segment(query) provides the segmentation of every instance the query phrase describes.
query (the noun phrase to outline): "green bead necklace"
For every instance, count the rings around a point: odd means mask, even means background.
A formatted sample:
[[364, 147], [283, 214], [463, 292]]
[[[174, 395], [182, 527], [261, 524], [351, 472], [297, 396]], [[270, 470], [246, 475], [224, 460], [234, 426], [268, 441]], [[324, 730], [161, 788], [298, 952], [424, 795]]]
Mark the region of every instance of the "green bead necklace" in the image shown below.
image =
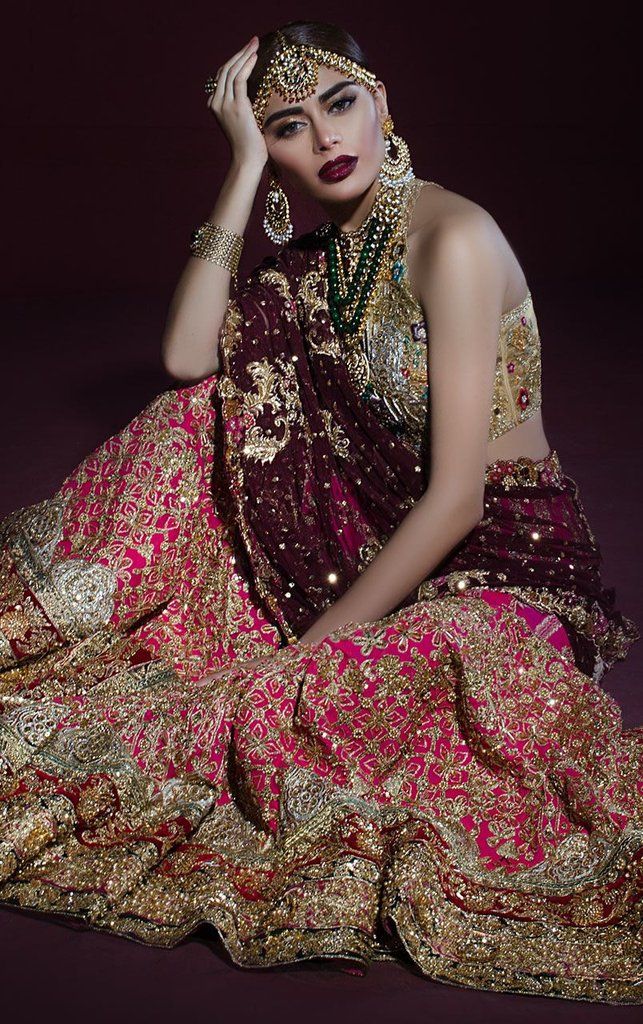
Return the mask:
[[361, 226], [353, 232], [343, 232], [332, 222], [323, 225], [326, 248], [329, 314], [335, 328], [340, 334], [350, 337], [360, 333], [369, 306], [369, 302], [381, 272], [388, 267], [387, 257], [391, 241], [395, 237], [407, 196], [406, 188], [384, 186], [381, 181], [372, 209]]

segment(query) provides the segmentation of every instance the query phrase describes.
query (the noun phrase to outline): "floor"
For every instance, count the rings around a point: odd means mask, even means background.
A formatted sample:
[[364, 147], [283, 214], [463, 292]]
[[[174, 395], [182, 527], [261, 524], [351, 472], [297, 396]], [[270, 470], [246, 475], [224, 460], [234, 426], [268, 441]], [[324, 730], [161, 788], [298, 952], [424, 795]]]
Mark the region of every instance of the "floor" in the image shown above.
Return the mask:
[[[374, 964], [365, 977], [352, 977], [319, 963], [258, 971], [233, 966], [212, 935], [207, 933], [166, 952], [102, 933], [90, 932], [3, 908], [0, 912], [0, 1004], [11, 1022], [62, 1015], [66, 1022], [157, 1022], [234, 1019], [235, 1024], [294, 1020], [372, 1022], [394, 1019], [401, 1024], [464, 1020], [482, 1014], [501, 1024], [512, 1022], [602, 1022], [640, 1019], [640, 1009], [480, 992], [428, 981], [401, 964]], [[123, 425], [156, 394], [172, 383], [159, 366], [159, 346], [168, 297], [155, 294], [58, 295], [2, 304], [3, 427], [0, 451], [0, 515], [49, 496], [82, 456]], [[643, 498], [643, 456], [640, 443], [642, 366], [638, 320], [638, 284], [593, 281], [531, 282], [531, 287], [542, 340], [544, 425], [549, 441], [558, 452], [566, 472], [577, 480], [588, 516], [602, 549], [604, 583], [616, 587], [619, 608], [643, 627], [641, 502]], [[605, 686], [622, 707], [625, 727], [643, 723], [643, 642], [605, 678]]]

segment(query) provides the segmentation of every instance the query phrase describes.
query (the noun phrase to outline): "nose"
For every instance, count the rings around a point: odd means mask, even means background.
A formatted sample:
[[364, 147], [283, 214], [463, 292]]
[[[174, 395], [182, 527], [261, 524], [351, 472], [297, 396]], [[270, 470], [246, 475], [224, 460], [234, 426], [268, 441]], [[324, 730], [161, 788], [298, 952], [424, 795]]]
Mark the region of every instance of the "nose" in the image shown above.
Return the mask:
[[314, 148], [315, 152], [324, 153], [341, 141], [341, 135], [333, 124], [323, 119], [317, 123], [313, 123], [313, 128]]

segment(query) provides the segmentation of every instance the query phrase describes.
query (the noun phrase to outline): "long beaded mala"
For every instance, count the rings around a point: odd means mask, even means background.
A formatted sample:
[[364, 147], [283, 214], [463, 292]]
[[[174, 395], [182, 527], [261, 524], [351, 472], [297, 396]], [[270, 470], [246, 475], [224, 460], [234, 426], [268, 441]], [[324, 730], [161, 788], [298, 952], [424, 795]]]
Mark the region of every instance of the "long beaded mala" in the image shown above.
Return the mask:
[[[391, 239], [395, 235], [407, 194], [406, 189], [387, 187], [380, 184], [372, 209], [363, 224], [353, 232], [343, 232], [332, 222], [323, 225], [326, 244], [329, 313], [336, 330], [348, 340], [359, 335], [369, 306], [369, 302], [382, 270], [388, 268], [387, 257]], [[355, 256], [355, 247], [359, 245], [359, 254]]]

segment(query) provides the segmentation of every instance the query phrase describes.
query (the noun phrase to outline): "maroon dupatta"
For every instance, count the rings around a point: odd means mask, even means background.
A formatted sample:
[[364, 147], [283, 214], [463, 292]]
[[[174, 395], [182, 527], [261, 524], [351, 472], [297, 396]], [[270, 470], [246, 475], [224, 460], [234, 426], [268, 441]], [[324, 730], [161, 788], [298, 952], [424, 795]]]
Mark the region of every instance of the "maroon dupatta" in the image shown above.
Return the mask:
[[352, 384], [328, 312], [324, 247], [316, 232], [300, 237], [275, 256], [266, 257], [230, 300], [221, 334], [221, 371], [215, 399], [220, 402], [219, 443], [225, 469], [223, 481], [234, 503], [232, 514], [258, 592], [289, 640], [301, 635], [329, 603], [333, 603], [351, 584], [375, 547], [394, 531], [426, 487], [426, 470], [413, 449], [382, 426], [374, 411], [359, 398]]

